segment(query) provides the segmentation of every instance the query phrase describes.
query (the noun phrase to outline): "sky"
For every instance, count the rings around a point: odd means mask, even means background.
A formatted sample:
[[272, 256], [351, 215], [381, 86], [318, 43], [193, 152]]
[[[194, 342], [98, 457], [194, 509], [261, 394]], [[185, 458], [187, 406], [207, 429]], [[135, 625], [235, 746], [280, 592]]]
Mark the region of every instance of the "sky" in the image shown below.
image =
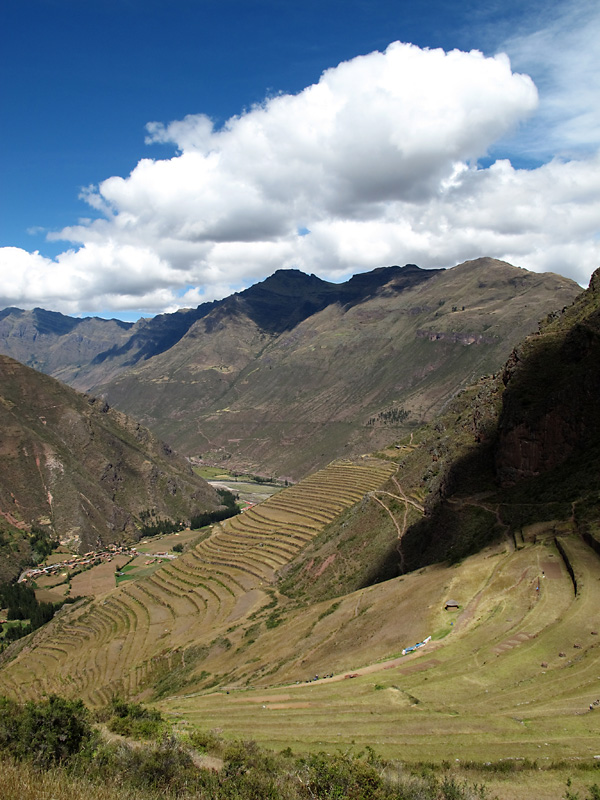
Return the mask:
[[0, 307], [41, 307], [76, 316], [89, 314], [131, 320], [224, 297], [267, 277], [279, 268], [296, 268], [334, 282], [383, 265], [414, 263], [424, 268], [449, 267], [474, 257], [491, 256], [537, 272], [554, 271], [585, 285], [600, 262], [600, 9], [596, 0], [431, 0], [5, 0], [0, 15]]

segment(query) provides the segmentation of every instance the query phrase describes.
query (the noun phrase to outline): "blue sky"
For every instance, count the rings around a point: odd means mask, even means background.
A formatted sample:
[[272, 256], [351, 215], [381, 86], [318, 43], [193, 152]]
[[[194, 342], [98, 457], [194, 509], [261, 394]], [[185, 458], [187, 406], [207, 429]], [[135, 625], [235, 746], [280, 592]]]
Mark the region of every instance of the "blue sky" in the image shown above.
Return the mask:
[[[471, 257], [490, 254], [532, 269], [562, 272], [584, 284], [600, 261], [598, 188], [600, 14], [593, 2], [368, 2], [364, 0], [170, 0], [20, 0], [3, 4], [0, 19], [2, 123], [0, 139], [0, 304], [133, 318], [211, 299], [263, 278], [279, 267], [295, 266], [333, 280], [383, 264], [414, 262], [423, 266], [449, 266]], [[462, 58], [435, 57], [434, 49], [462, 51]], [[337, 113], [324, 116], [320, 104], [325, 93]], [[509, 65], [492, 59], [499, 51], [509, 54]], [[394, 42], [413, 44], [414, 48], [388, 48]]]

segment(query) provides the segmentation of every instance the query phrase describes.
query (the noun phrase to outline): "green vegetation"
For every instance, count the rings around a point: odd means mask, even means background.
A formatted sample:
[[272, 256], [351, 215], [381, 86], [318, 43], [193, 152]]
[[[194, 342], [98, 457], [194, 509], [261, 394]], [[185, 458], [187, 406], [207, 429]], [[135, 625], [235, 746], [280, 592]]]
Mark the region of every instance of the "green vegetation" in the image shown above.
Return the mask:
[[232, 517], [239, 513], [239, 509], [234, 510], [230, 508], [223, 509], [219, 509], [211, 512], [204, 512], [194, 515], [191, 520], [190, 527], [193, 529], [199, 529], [214, 523], [223, 521]]
[[160, 535], [165, 535], [179, 531], [184, 527], [183, 523], [179, 520], [171, 521], [173, 520], [161, 519], [156, 514], [155, 509], [148, 509], [140, 512], [139, 517], [143, 524], [140, 530], [140, 537], [152, 537]]
[[167, 729], [161, 713], [155, 709], [146, 707], [136, 703], [128, 703], [120, 698], [114, 698], [106, 710], [98, 715], [100, 719], [107, 718], [107, 727], [111, 732], [137, 739], [159, 739], [162, 733]]
[[390, 409], [384, 410], [369, 418], [366, 423], [367, 426], [384, 425], [390, 426], [402, 424], [411, 414], [402, 407], [394, 407]]
[[31, 529], [30, 544], [32, 553], [31, 560], [34, 565], [40, 563], [45, 558], [53, 552], [53, 550], [59, 546], [59, 540], [49, 531], [33, 525]]
[[0, 584], [0, 608], [7, 608], [7, 621], [19, 621], [19, 624], [6, 624], [0, 627], [2, 634], [0, 641], [0, 651], [6, 647], [10, 642], [18, 640], [41, 627], [51, 620], [56, 612], [66, 603], [73, 603], [80, 599], [79, 597], [71, 597], [57, 603], [39, 602], [36, 598], [34, 589], [26, 584], [22, 583], [11, 583], [9, 584]]
[[[265, 750], [252, 741], [225, 741], [215, 735], [194, 731], [189, 735], [177, 737], [165, 727], [158, 712], [116, 700], [100, 716], [110, 715], [109, 729], [148, 738], [143, 722], [163, 724], [164, 737], [154, 744], [134, 747], [105, 741], [92, 726], [90, 714], [80, 701], [66, 701], [54, 695], [38, 703], [29, 702], [22, 706], [0, 697], [0, 757], [3, 761], [0, 779], [0, 795], [28, 799], [27, 788], [30, 765], [46, 770], [63, 787], [60, 794], [53, 792], [52, 797], [63, 798], [68, 790], [70, 800], [119, 797], [140, 791], [148, 800], [160, 797], [187, 800], [328, 800], [333, 798], [361, 800], [482, 800], [489, 795], [484, 786], [461, 780], [447, 771], [437, 775], [432, 771], [415, 771], [379, 758], [371, 747], [362, 753], [315, 753], [295, 757], [290, 747], [278, 754]], [[217, 770], [197, 765], [193, 757], [194, 748], [211, 754]], [[36, 784], [38, 790], [45, 777], [39, 772]], [[12, 792], [7, 792], [9, 779]], [[82, 779], [88, 787], [83, 791]]]
[[73, 760], [92, 740], [92, 731], [89, 713], [81, 701], [70, 701], [53, 695], [37, 703], [31, 701], [22, 706], [4, 697], [0, 697], [0, 750], [18, 760], [29, 760], [38, 767], [45, 768], [58, 764], [65, 764]]
[[240, 513], [240, 509], [237, 503], [237, 498], [231, 491], [222, 488], [218, 488], [217, 493], [224, 507], [211, 512], [205, 512], [197, 514], [192, 517], [191, 524], [191, 529], [198, 529], [217, 522], [223, 521], [232, 517]]

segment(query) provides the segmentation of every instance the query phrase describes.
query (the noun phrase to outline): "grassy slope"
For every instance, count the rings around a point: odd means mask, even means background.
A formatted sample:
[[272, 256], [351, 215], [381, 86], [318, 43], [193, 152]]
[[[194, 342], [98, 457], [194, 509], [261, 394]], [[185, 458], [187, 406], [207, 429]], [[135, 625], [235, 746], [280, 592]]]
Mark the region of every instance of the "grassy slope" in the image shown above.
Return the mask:
[[24, 643], [6, 652], [4, 657], [13, 659], [2, 672], [2, 684], [20, 697], [36, 696], [40, 691], [56, 691], [84, 697], [91, 703], [102, 704], [116, 692], [127, 695], [139, 693], [162, 682], [165, 688], [176, 674], [182, 686], [198, 679], [205, 684], [216, 681], [213, 662], [237, 640], [240, 647], [249, 642], [243, 630], [259, 624], [276, 611], [272, 586], [275, 572], [341, 510], [359, 500], [365, 492], [378, 488], [390, 471], [388, 463], [371, 459], [362, 459], [357, 463], [337, 462], [298, 485], [278, 493], [264, 503], [214, 529], [213, 534], [184, 555], [143, 580], [128, 583], [90, 603], [72, 607], [35, 635], [27, 648]]
[[[333, 613], [318, 621], [318, 607], [292, 615], [281, 632], [270, 631], [246, 654], [260, 661], [275, 651], [279, 657], [290, 651], [301, 655], [270, 678], [276, 686], [176, 697], [163, 702], [162, 707], [182, 720], [254, 738], [278, 748], [291, 743], [299, 749], [369, 744], [389, 756], [411, 760], [591, 757], [596, 754], [599, 728], [598, 711], [588, 712], [588, 704], [596, 699], [599, 638], [591, 633], [600, 599], [599, 558], [576, 539], [568, 540], [569, 555], [582, 583], [577, 598], [553, 541], [552, 530], [518, 550], [489, 549], [450, 570], [435, 567], [347, 596]], [[431, 633], [435, 640], [413, 656], [394, 658], [402, 647], [422, 638]], [[336, 678], [305, 684], [306, 677], [333, 670]], [[443, 611], [444, 600], [451, 596], [461, 603], [460, 611]], [[354, 679], [342, 679], [348, 673], [359, 673]]]

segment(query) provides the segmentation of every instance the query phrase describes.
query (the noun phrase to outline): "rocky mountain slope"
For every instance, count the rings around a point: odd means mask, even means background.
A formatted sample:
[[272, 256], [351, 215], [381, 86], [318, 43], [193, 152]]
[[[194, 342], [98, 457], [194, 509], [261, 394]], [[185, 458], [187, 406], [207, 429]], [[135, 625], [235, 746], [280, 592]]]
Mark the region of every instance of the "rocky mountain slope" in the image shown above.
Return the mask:
[[130, 338], [132, 323], [96, 318], [76, 318], [38, 308], [27, 311], [10, 307], [0, 311], [0, 352], [35, 369], [69, 383], [80, 368], [108, 349], [124, 343]]
[[111, 542], [132, 541], [139, 537], [142, 513], [149, 512], [150, 518], [188, 521], [193, 514], [218, 507], [219, 499], [211, 487], [192, 472], [188, 462], [174, 453], [148, 430], [102, 401], [82, 394], [5, 356], [0, 356], [0, 510], [2, 579], [13, 577], [30, 552], [29, 533], [32, 527], [62, 541], [69, 541], [85, 550]]
[[459, 390], [482, 375], [499, 369], [515, 345], [535, 328], [540, 317], [572, 301], [581, 287], [556, 275], [538, 275], [487, 258], [446, 270], [426, 272], [415, 267], [391, 268], [371, 274], [371, 283], [349, 300], [339, 297], [299, 321], [288, 315], [289, 327], [281, 332], [282, 321], [267, 328], [267, 322], [286, 296], [299, 297], [301, 287], [316, 280], [298, 273], [280, 272], [252, 289], [262, 293], [263, 316], [256, 313], [256, 301], [242, 292], [196, 322], [174, 347], [128, 370], [99, 388], [114, 404], [137, 417], [187, 455], [201, 455], [206, 461], [242, 470], [298, 478], [337, 456], [351, 456], [372, 450], [438, 414]]
[[503, 538], [517, 548], [525, 542], [528, 530], [571, 531], [600, 553], [600, 413], [597, 401], [600, 391], [600, 270], [593, 275], [589, 288], [561, 312], [550, 314], [533, 333], [514, 349], [502, 371], [485, 377], [456, 397], [435, 421], [402, 438], [379, 454], [397, 467], [394, 475], [375, 493], [330, 524], [280, 573], [280, 588], [290, 597], [313, 601], [334, 597], [442, 560], [456, 563], [493, 541]]
[[[229, 468], [296, 479], [338, 456], [350, 456], [373, 450], [436, 415], [459, 390], [481, 375], [499, 369], [513, 348], [546, 314], [571, 302], [580, 289], [576, 284], [557, 275], [532, 273], [485, 257], [447, 270], [422, 270], [413, 265], [383, 268], [359, 275], [342, 284], [333, 284], [294, 270], [280, 270], [265, 281], [223, 300], [123, 327], [113, 321], [76, 321], [52, 315], [53, 329], [35, 332], [43, 312], [4, 311], [0, 324], [0, 348], [80, 388], [102, 395], [112, 404], [137, 418], [182, 452]], [[102, 344], [90, 350], [84, 333], [84, 324], [102, 331]]]

